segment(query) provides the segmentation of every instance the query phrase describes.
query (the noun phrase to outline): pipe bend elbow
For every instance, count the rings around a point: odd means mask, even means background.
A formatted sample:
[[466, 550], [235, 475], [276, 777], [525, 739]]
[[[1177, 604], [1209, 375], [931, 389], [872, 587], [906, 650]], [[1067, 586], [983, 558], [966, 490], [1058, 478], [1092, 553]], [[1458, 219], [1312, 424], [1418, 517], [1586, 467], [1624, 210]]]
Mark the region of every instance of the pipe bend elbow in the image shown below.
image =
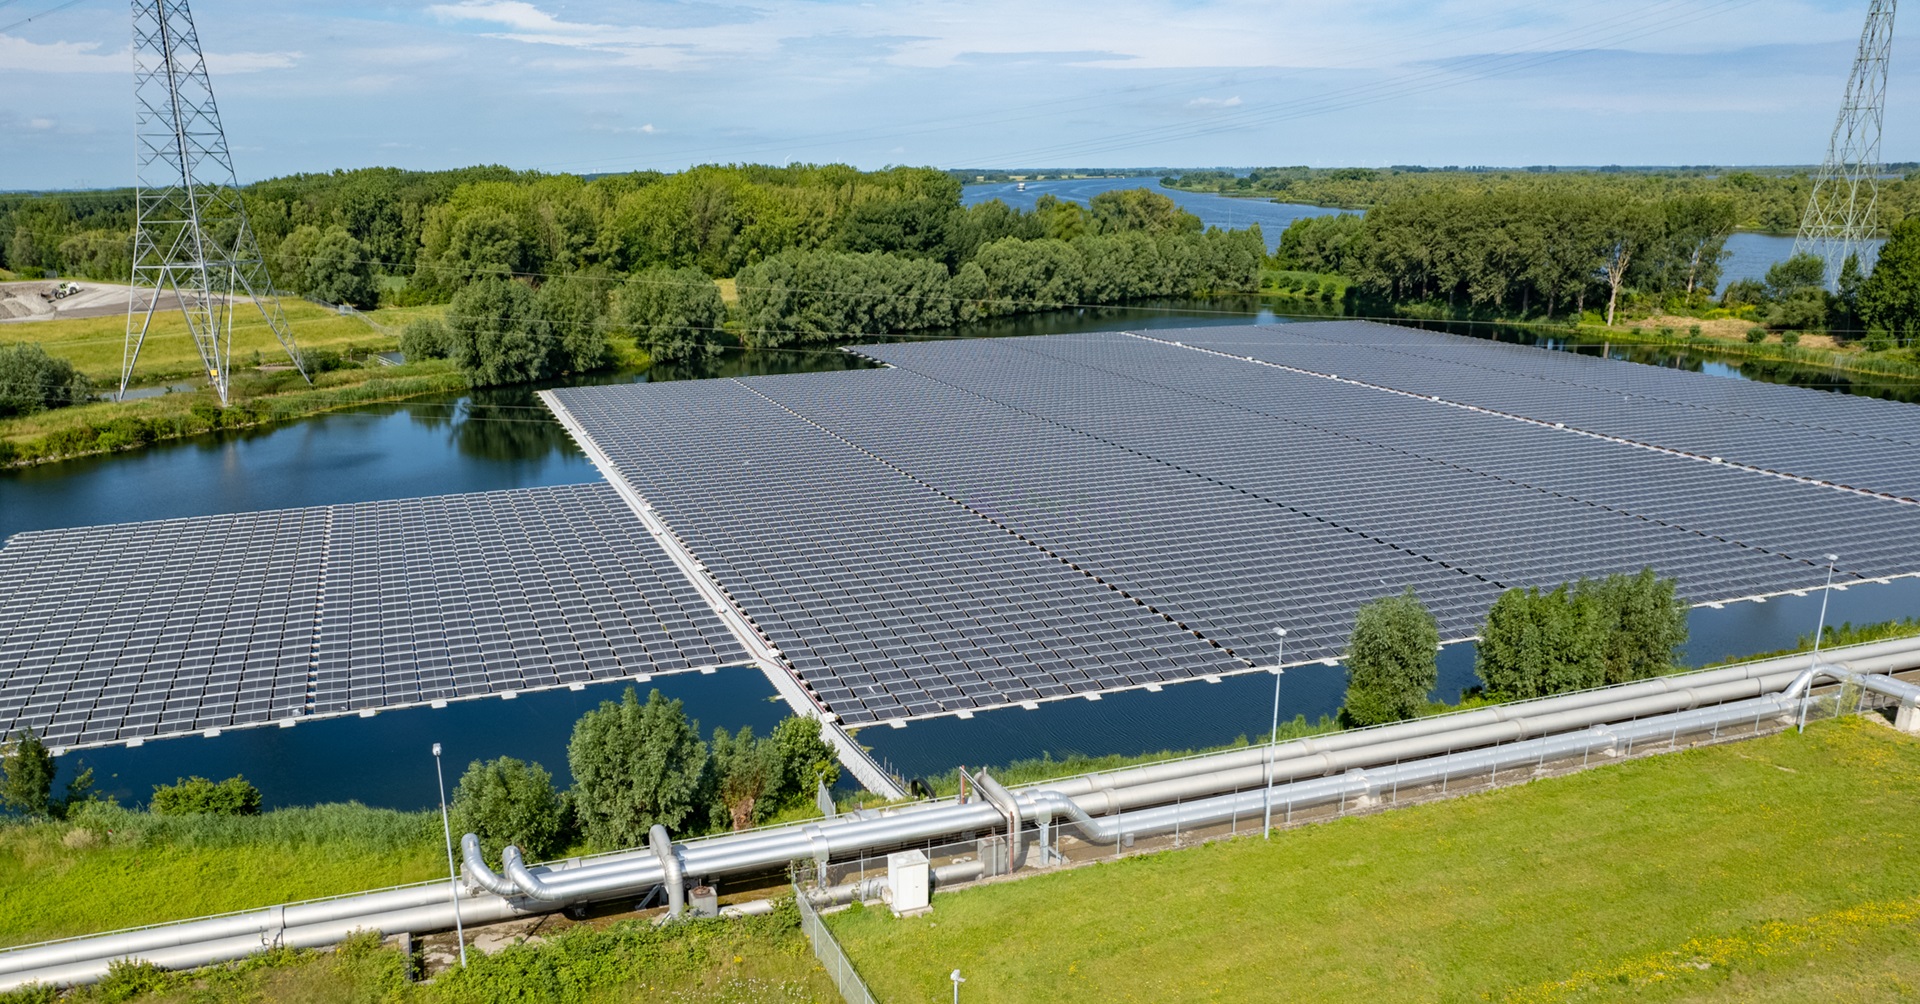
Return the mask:
[[566, 897], [562, 891], [548, 885], [530, 871], [517, 847], [510, 845], [503, 849], [503, 867], [508, 877], [521, 894], [547, 902], [565, 901]]
[[486, 863], [480, 841], [477, 835], [470, 833], [463, 836], [461, 843], [462, 857], [461, 878], [470, 889], [482, 889], [503, 896], [514, 896], [520, 892], [510, 879], [492, 870]]
[[686, 887], [683, 869], [665, 826], [657, 823], [650, 828], [648, 846], [660, 863], [669, 899], [669, 910], [667, 915], [669, 919], [679, 919], [684, 909]]

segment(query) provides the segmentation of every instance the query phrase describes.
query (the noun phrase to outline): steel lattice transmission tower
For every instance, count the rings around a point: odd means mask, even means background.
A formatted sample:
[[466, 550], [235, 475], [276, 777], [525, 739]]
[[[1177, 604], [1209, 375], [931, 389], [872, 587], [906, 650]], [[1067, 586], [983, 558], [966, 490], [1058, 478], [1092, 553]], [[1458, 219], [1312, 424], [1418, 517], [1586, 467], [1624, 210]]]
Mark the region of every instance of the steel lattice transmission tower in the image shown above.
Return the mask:
[[1872, 0], [1844, 98], [1831, 138], [1826, 158], [1817, 177], [1796, 238], [1794, 254], [1813, 253], [1825, 260], [1828, 282], [1832, 285], [1848, 256], [1859, 254], [1862, 266], [1870, 264], [1871, 246], [1866, 243], [1877, 233], [1876, 203], [1885, 92], [1895, 15], [1895, 0]]
[[[223, 406], [229, 402], [231, 343], [235, 312], [252, 303], [303, 375], [307, 376], [238, 195], [236, 177], [191, 13], [185, 0], [134, 0], [132, 4], [136, 109], [136, 221], [130, 298], [120, 391], [123, 397], [163, 292], [175, 293], [209, 378]], [[140, 303], [142, 287], [150, 289], [144, 309]]]

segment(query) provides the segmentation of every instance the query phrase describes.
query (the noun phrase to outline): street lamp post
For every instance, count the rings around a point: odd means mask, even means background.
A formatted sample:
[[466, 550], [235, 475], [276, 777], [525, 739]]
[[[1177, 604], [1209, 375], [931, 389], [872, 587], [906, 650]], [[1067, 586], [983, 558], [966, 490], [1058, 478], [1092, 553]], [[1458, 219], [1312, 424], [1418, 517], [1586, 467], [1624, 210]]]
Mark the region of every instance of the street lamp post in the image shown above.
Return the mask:
[[432, 752], [435, 762], [443, 821], [443, 835], [445, 839], [450, 878], [450, 891], [456, 929], [456, 941], [461, 966], [465, 968], [466, 960], [463, 926], [460, 911], [458, 874], [455, 866], [451, 840], [450, 821], [445, 792], [444, 777], [441, 765], [442, 745], [437, 742], [432, 745]]
[[[1826, 582], [1823, 587], [1821, 607], [1813, 643], [1810, 672], [1818, 668], [1820, 647], [1824, 630], [1824, 622], [1831, 590], [1837, 555], [1828, 554], [1824, 556], [1828, 563]], [[1812, 680], [1810, 676], [1806, 690], [1801, 696], [1799, 731], [1804, 731], [1807, 707], [1811, 700]]]
[[961, 983], [966, 982], [959, 970], [955, 968], [950, 975], [950, 979], [953, 984], [953, 998], [954, 1004], [958, 1004], [959, 1000], [959, 988]]
[[1273, 760], [1274, 746], [1277, 742], [1277, 732], [1279, 705], [1280, 679], [1283, 674], [1284, 656], [1284, 642], [1287, 632], [1285, 628], [1277, 628], [1275, 632], [1278, 638], [1277, 660], [1274, 669], [1274, 689], [1272, 719], [1268, 749], [1265, 756], [1266, 776], [1266, 785], [1264, 805], [1263, 839], [1271, 840], [1271, 801], [1273, 777]]

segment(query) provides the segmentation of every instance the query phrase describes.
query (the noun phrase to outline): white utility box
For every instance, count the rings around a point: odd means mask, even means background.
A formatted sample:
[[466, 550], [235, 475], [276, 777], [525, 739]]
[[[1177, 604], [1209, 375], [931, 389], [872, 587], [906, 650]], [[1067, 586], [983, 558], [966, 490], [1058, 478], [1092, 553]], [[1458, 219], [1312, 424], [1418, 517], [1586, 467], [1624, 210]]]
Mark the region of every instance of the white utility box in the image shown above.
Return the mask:
[[887, 900], [895, 916], [917, 915], [930, 911], [930, 864], [926, 854], [918, 849], [891, 853], [888, 857], [888, 874], [889, 880]]

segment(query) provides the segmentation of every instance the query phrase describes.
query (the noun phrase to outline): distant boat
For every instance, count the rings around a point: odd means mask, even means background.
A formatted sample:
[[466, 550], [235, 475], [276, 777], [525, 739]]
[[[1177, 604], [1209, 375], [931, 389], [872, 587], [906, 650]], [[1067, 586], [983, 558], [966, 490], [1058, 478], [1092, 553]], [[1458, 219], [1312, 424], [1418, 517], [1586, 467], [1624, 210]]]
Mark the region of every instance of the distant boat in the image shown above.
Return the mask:
[[1018, 182], [1016, 186], [1016, 192], [1022, 192], [1026, 191], [1026, 182]]

